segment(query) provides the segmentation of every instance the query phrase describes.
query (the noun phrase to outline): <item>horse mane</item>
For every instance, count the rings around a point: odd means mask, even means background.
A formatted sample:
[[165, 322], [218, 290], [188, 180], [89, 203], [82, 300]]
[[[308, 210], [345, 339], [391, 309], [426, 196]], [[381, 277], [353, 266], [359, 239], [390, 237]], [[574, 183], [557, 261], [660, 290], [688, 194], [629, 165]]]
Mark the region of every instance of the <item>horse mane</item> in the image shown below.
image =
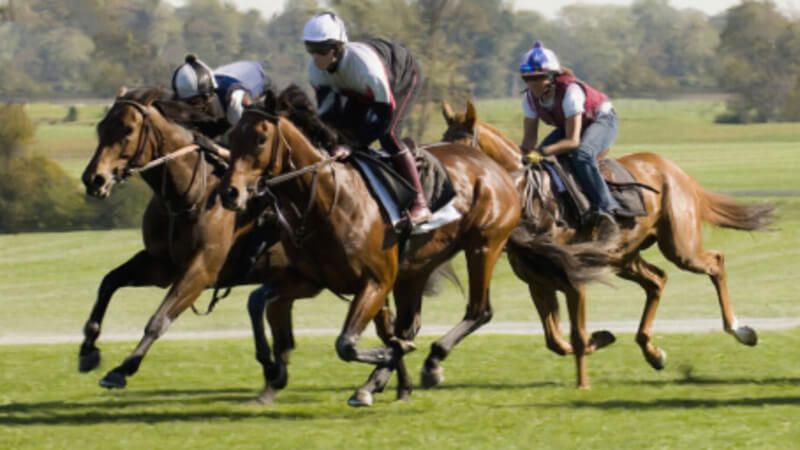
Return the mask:
[[277, 114], [286, 117], [304, 133], [311, 143], [318, 147], [331, 149], [334, 145], [347, 143], [347, 139], [323, 121], [317, 114], [317, 110], [313, 103], [304, 90], [295, 84], [291, 84], [277, 96]]

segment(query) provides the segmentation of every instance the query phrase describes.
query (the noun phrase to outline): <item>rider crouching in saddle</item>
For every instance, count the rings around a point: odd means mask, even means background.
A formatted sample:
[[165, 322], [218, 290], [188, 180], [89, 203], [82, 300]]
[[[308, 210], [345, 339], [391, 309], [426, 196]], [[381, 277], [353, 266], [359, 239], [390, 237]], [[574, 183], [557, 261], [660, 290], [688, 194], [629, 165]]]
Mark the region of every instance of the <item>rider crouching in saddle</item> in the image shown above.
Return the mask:
[[[410, 182], [418, 193], [409, 211], [409, 217], [413, 225], [429, 221], [431, 216], [422, 188], [414, 157], [409, 149], [398, 137], [402, 122], [408, 114], [421, 86], [421, 71], [417, 62], [404, 46], [379, 39], [370, 39], [363, 42], [348, 42], [345, 26], [335, 14], [328, 12], [312, 17], [305, 25], [303, 35], [306, 48], [312, 58], [308, 67], [310, 82], [315, 90], [320, 118], [334, 128], [354, 137], [359, 148], [368, 148], [371, 143], [378, 139], [383, 148], [391, 155], [396, 171]], [[334, 156], [343, 157], [350, 153], [348, 148], [340, 146], [330, 150]]]
[[[606, 95], [580, 80], [568, 69], [562, 68], [556, 55], [537, 41], [534, 46], [525, 56], [520, 66], [520, 73], [527, 87], [523, 94], [524, 136], [520, 147], [527, 162], [539, 163], [543, 156], [564, 155], [569, 162], [592, 206], [592, 212], [587, 221], [595, 224], [598, 240], [608, 240], [620, 230], [613, 215], [620, 206], [612, 196], [598, 168], [597, 157], [613, 143], [618, 131], [618, 119], [610, 101]], [[536, 147], [540, 120], [556, 128]]]
[[256, 61], [237, 61], [212, 70], [192, 53], [185, 57], [185, 62], [175, 70], [172, 79], [172, 86], [176, 99], [182, 101], [211, 116], [217, 121], [212, 128], [205, 127], [202, 131], [210, 137], [222, 135], [238, 122], [245, 108], [261, 95], [269, 84], [262, 65]]

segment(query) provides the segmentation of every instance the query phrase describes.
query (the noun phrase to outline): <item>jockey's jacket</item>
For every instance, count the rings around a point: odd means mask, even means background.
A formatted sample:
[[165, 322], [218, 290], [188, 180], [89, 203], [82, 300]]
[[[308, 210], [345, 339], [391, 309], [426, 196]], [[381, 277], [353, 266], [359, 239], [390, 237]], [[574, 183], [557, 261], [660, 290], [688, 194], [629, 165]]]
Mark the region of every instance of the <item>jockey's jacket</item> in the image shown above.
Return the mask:
[[582, 114], [583, 129], [585, 130], [587, 125], [592, 123], [599, 114], [610, 112], [613, 106], [606, 95], [573, 76], [567, 74], [563, 74], [555, 78], [555, 94], [551, 104], [545, 104], [538, 99], [534, 97], [530, 89], [526, 89], [523, 94], [523, 105], [524, 117], [532, 119], [539, 118], [546, 123], [557, 128], [565, 128], [566, 118], [571, 117], [577, 114]]
[[217, 85], [216, 93], [228, 121], [231, 125], [235, 125], [241, 117], [244, 109], [243, 100], [246, 93], [254, 100], [261, 96], [267, 84], [267, 79], [262, 64], [256, 61], [238, 61], [214, 69], [213, 72]]
[[327, 121], [343, 123], [331, 116], [357, 110], [366, 112], [357, 114], [357, 118], [345, 122], [355, 120], [361, 123], [349, 123], [349, 128], [356, 132], [359, 144], [367, 146], [374, 141], [394, 132], [393, 128], [396, 124], [395, 116], [404, 112], [409, 98], [419, 83], [419, 67], [414, 59], [404, 46], [379, 39], [371, 39], [361, 42], [350, 42], [345, 44], [342, 55], [334, 65], [326, 70], [320, 70], [310, 60], [308, 68], [310, 82], [315, 89], [318, 105], [318, 114]]

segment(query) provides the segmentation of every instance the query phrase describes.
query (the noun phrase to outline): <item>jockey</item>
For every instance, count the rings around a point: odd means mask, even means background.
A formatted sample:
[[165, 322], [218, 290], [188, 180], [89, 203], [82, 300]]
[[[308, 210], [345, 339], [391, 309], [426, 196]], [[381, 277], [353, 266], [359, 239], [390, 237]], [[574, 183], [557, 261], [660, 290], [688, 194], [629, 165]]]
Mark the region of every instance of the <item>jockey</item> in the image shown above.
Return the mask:
[[175, 70], [172, 79], [172, 87], [177, 99], [188, 103], [208, 113], [221, 121], [224, 119], [225, 128], [229, 128], [237, 123], [241, 116], [245, 107], [250, 104], [262, 94], [269, 83], [261, 63], [254, 61], [238, 61], [212, 70], [194, 55], [190, 54], [185, 57], [185, 62]]
[[[384, 150], [391, 154], [395, 168], [418, 192], [409, 212], [410, 221], [415, 225], [429, 221], [431, 216], [422, 188], [414, 157], [409, 149], [398, 137], [402, 124], [413, 104], [421, 86], [421, 72], [418, 63], [404, 46], [380, 39], [369, 39], [362, 42], [348, 42], [345, 26], [335, 14], [328, 12], [312, 17], [305, 25], [303, 35], [306, 48], [311, 57], [308, 68], [310, 81], [315, 90], [318, 104], [318, 114], [326, 122], [337, 129], [354, 136], [358, 146], [368, 148], [371, 143], [378, 139]], [[331, 150], [334, 155], [347, 154], [350, 150], [341, 146]]]
[[[597, 159], [615, 140], [618, 130], [618, 119], [608, 97], [577, 78], [569, 69], [562, 68], [556, 55], [537, 41], [534, 46], [525, 56], [520, 66], [520, 72], [527, 88], [523, 94], [522, 104], [524, 116], [524, 136], [520, 147], [528, 162], [538, 163], [543, 156], [565, 154], [593, 207], [593, 217], [588, 218], [595, 223], [599, 240], [606, 240], [619, 230], [613, 213], [620, 207], [613, 197], [599, 171]], [[556, 128], [536, 147], [540, 120]]]

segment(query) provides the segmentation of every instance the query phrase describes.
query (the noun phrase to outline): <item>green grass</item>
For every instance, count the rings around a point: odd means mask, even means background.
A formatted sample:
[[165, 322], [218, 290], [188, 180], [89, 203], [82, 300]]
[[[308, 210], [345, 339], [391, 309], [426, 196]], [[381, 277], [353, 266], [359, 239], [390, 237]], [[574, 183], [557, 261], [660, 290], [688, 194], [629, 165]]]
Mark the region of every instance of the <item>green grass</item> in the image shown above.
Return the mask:
[[[668, 350], [671, 360], [664, 371], [655, 372], [643, 360], [630, 336], [625, 335], [617, 344], [589, 358], [593, 390], [575, 391], [572, 358], [560, 358], [542, 349], [540, 336], [481, 336], [468, 339], [446, 360], [447, 379], [441, 389], [415, 391], [410, 402], [394, 403], [392, 385], [369, 410], [345, 407], [345, 400], [368, 374], [368, 366], [337, 361], [332, 348], [332, 338], [300, 338], [290, 368], [290, 383], [270, 408], [246, 404], [262, 385], [249, 340], [162, 342], [125, 391], [104, 391], [95, 384], [102, 373], [77, 374], [73, 346], [0, 346], [4, 368], [0, 375], [0, 449], [79, 448], [85, 450], [112, 448], [131, 449], [372, 448], [544, 448], [629, 449], [656, 448], [784, 449], [800, 441], [796, 419], [800, 414], [800, 330], [778, 333], [763, 333], [758, 348], [745, 348], [723, 333], [657, 336], [658, 343]], [[107, 345], [105, 356], [115, 362], [127, 351], [129, 344]], [[407, 360], [415, 380], [425, 351], [417, 351]]]

